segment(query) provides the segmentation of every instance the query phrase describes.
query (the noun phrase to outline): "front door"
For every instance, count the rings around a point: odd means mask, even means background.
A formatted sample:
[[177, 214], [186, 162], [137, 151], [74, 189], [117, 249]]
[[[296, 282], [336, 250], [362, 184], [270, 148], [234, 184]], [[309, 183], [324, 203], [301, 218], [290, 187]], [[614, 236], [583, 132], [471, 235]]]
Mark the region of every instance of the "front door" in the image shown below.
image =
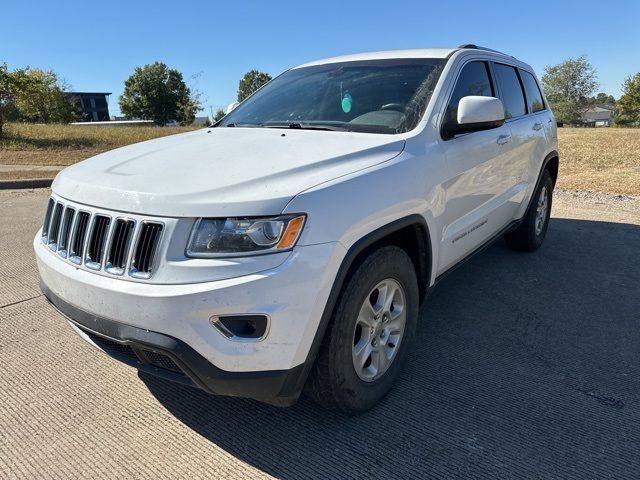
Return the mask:
[[[504, 166], [514, 162], [511, 130], [506, 123], [498, 128], [459, 135], [447, 140], [441, 140], [446, 159], [449, 179], [444, 185], [446, 200], [445, 209], [443, 213], [443, 228], [437, 274], [442, 273], [488, 240], [509, 222], [514, 212], [511, 202], [513, 181], [504, 174]], [[456, 119], [458, 102], [462, 97], [472, 95], [497, 96], [491, 77], [488, 63], [483, 61], [473, 61], [464, 65], [458, 77], [445, 114], [445, 122]]]

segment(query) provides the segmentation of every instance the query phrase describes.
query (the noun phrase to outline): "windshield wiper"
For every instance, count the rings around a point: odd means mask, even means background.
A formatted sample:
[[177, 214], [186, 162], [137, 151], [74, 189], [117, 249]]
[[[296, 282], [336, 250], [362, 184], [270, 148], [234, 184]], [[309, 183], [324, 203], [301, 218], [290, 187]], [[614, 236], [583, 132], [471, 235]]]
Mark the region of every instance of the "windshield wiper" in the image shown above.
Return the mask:
[[299, 122], [284, 122], [282, 123], [273, 123], [263, 124], [262, 126], [266, 128], [278, 128], [301, 129], [314, 130], [337, 131], [349, 131], [351, 130], [345, 127], [328, 124], [305, 123]]
[[253, 128], [260, 128], [264, 125], [259, 124], [243, 123], [230, 123], [226, 125], [223, 126], [226, 127], [234, 127]]

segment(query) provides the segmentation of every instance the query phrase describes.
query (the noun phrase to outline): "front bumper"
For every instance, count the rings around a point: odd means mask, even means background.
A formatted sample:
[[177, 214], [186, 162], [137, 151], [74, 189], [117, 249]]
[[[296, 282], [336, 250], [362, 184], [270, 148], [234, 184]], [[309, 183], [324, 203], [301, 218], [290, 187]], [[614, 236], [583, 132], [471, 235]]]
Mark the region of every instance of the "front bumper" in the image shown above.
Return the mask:
[[97, 316], [74, 307], [57, 296], [41, 281], [41, 290], [51, 304], [67, 317], [70, 324], [80, 336], [114, 358], [138, 369], [172, 381], [197, 387], [213, 394], [251, 398], [264, 402], [280, 406], [286, 406], [295, 403], [304, 384], [303, 372], [305, 368], [303, 364], [288, 370], [247, 372], [228, 372], [218, 368], [184, 342], [168, 335], [135, 327]]
[[[298, 247], [282, 265], [267, 271], [230, 279], [194, 284], [160, 285], [134, 282], [97, 275], [61, 261], [35, 236], [34, 245], [43, 291], [51, 303], [63, 313], [81, 336], [111, 355], [139, 368], [170, 379], [193, 384], [212, 393], [253, 398], [270, 403], [285, 405], [295, 401], [304, 382], [306, 373], [305, 364], [344, 251], [343, 247], [337, 243]], [[260, 342], [231, 341], [209, 323], [212, 316], [244, 313], [267, 314], [271, 321], [268, 336]], [[166, 357], [168, 363], [153, 353]]]

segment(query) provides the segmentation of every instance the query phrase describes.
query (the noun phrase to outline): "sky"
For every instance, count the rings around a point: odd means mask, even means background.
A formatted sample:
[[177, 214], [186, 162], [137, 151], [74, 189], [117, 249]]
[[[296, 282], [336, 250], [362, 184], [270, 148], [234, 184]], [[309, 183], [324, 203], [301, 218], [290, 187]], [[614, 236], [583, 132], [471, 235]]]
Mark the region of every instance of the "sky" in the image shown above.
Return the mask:
[[502, 51], [529, 63], [541, 77], [545, 67], [585, 54], [598, 72], [599, 90], [619, 98], [624, 77], [640, 71], [640, 1], [543, 0], [535, 1], [429, 1], [425, 0], [313, 1], [190, 1], [140, 0], [80, 1], [4, 0], [0, 12], [0, 62], [7, 62], [10, 69], [29, 66], [55, 70], [75, 91], [104, 91], [113, 93], [109, 101], [110, 114], [119, 115], [118, 98], [122, 93], [124, 82], [136, 67], [159, 60], [182, 72], [189, 85], [201, 92], [205, 115], [234, 101], [239, 79], [248, 71], [255, 68], [275, 75], [293, 66], [316, 59], [350, 53], [405, 48], [453, 47], [466, 43], [473, 43]]

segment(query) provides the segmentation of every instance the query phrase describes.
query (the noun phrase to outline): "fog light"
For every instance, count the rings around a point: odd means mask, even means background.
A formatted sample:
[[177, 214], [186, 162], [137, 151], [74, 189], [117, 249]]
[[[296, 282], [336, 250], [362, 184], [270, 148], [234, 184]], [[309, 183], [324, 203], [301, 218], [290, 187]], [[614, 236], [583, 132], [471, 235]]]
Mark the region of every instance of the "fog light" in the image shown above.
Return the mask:
[[268, 317], [265, 315], [249, 314], [245, 315], [212, 316], [210, 320], [213, 326], [229, 339], [241, 341], [246, 340], [257, 340], [261, 339], [266, 335], [268, 327]]

